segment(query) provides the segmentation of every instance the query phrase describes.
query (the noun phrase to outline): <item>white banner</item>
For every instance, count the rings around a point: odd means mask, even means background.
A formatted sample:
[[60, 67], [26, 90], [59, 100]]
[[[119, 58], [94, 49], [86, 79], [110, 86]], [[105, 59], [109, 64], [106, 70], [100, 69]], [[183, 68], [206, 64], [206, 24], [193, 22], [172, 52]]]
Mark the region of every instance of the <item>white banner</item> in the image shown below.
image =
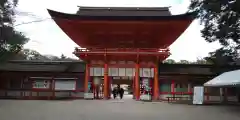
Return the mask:
[[67, 81], [63, 80], [65, 81], [61, 80], [56, 80], [55, 83], [55, 90], [75, 90], [76, 88], [76, 81], [72, 80]]
[[84, 93], [84, 99], [94, 99], [94, 94], [92, 93]]
[[139, 76], [142, 77], [143, 77], [143, 68], [139, 68]]
[[112, 76], [118, 76], [118, 68], [111, 68], [111, 73], [110, 71], [111, 75]]
[[133, 70], [132, 68], [126, 68], [126, 76], [132, 77], [133, 75], [134, 77]]
[[92, 67], [90, 67], [90, 76], [94, 76], [94, 68]]
[[123, 68], [119, 68], [119, 76], [126, 76], [125, 72], [127, 72], [125, 70], [127, 69]]
[[94, 76], [102, 76], [102, 68], [94, 68]]
[[105, 70], [104, 72], [104, 68], [102, 68], [101, 71], [101, 76], [104, 76]]
[[151, 77], [151, 72], [150, 68], [143, 68], [142, 70], [143, 76], [141, 77]]
[[151, 68], [150, 73], [151, 71], [151, 77], [154, 78], [154, 68]]
[[151, 96], [146, 94], [145, 95], [141, 95], [140, 98], [140, 100], [147, 100], [145, 101], [151, 100]]

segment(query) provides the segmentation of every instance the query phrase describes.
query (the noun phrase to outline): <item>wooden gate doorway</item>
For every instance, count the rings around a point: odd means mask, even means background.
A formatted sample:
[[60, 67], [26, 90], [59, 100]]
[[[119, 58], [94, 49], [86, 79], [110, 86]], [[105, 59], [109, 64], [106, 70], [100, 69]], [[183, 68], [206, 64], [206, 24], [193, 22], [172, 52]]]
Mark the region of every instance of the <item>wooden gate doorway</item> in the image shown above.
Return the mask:
[[121, 85], [119, 86], [125, 90], [125, 94], [128, 95], [126, 94], [131, 95], [133, 94], [133, 82], [134, 78], [132, 77], [112, 77], [111, 81], [111, 85], [112, 89], [118, 85]]

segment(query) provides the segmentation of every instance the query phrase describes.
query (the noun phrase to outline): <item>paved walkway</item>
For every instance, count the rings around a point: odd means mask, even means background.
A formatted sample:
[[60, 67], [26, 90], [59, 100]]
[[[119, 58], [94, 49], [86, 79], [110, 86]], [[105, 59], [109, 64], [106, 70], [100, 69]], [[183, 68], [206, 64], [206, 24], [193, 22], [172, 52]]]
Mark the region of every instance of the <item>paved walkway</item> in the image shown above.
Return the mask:
[[229, 120], [227, 119], [236, 120], [240, 120], [240, 107], [209, 106], [201, 106], [185, 105], [162, 103], [163, 102], [158, 103], [144, 102], [134, 101], [130, 99], [126, 99], [124, 100], [110, 100], [106, 101], [102, 100], [89, 100], [91, 101], [83, 100], [49, 101], [42, 101], [34, 100], [36, 101], [28, 100], [0, 100], [0, 120]]

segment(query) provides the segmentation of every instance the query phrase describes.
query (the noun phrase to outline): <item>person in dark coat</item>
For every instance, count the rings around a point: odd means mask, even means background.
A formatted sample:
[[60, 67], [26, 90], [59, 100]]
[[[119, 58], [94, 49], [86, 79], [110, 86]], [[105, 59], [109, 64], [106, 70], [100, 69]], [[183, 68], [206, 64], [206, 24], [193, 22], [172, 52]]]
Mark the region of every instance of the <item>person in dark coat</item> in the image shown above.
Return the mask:
[[118, 91], [116, 87], [114, 87], [112, 92], [114, 99], [118, 96], [117, 95]]
[[121, 88], [120, 87], [119, 92], [120, 99], [122, 99], [124, 94], [124, 90], [125, 89]]

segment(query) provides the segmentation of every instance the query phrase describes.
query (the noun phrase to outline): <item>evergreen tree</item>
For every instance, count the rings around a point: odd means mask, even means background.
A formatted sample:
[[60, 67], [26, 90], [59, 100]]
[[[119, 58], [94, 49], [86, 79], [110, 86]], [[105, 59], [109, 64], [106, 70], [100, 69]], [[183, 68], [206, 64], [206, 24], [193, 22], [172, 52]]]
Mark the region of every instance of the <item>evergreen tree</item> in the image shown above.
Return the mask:
[[13, 26], [14, 22], [15, 12], [16, 14], [15, 8], [18, 2], [18, 0], [0, 0], [0, 62], [2, 62], [9, 59], [12, 56], [19, 52], [22, 48], [25, 43], [28, 42], [28, 38], [27, 38], [20, 32], [15, 30]]
[[191, 11], [196, 13], [196, 17], [200, 19], [202, 24], [204, 25], [204, 29], [201, 32], [203, 37], [206, 41], [211, 43], [212, 42], [218, 41], [222, 46], [222, 48], [221, 48], [216, 51], [212, 53], [210, 53], [209, 57], [206, 59], [210, 60], [209, 59], [216, 64], [224, 64], [224, 62], [230, 62], [226, 64], [230, 64], [238, 58], [238, 53], [240, 46], [240, 1], [238, 0], [191, 0], [191, 4], [189, 8], [190, 10]]

